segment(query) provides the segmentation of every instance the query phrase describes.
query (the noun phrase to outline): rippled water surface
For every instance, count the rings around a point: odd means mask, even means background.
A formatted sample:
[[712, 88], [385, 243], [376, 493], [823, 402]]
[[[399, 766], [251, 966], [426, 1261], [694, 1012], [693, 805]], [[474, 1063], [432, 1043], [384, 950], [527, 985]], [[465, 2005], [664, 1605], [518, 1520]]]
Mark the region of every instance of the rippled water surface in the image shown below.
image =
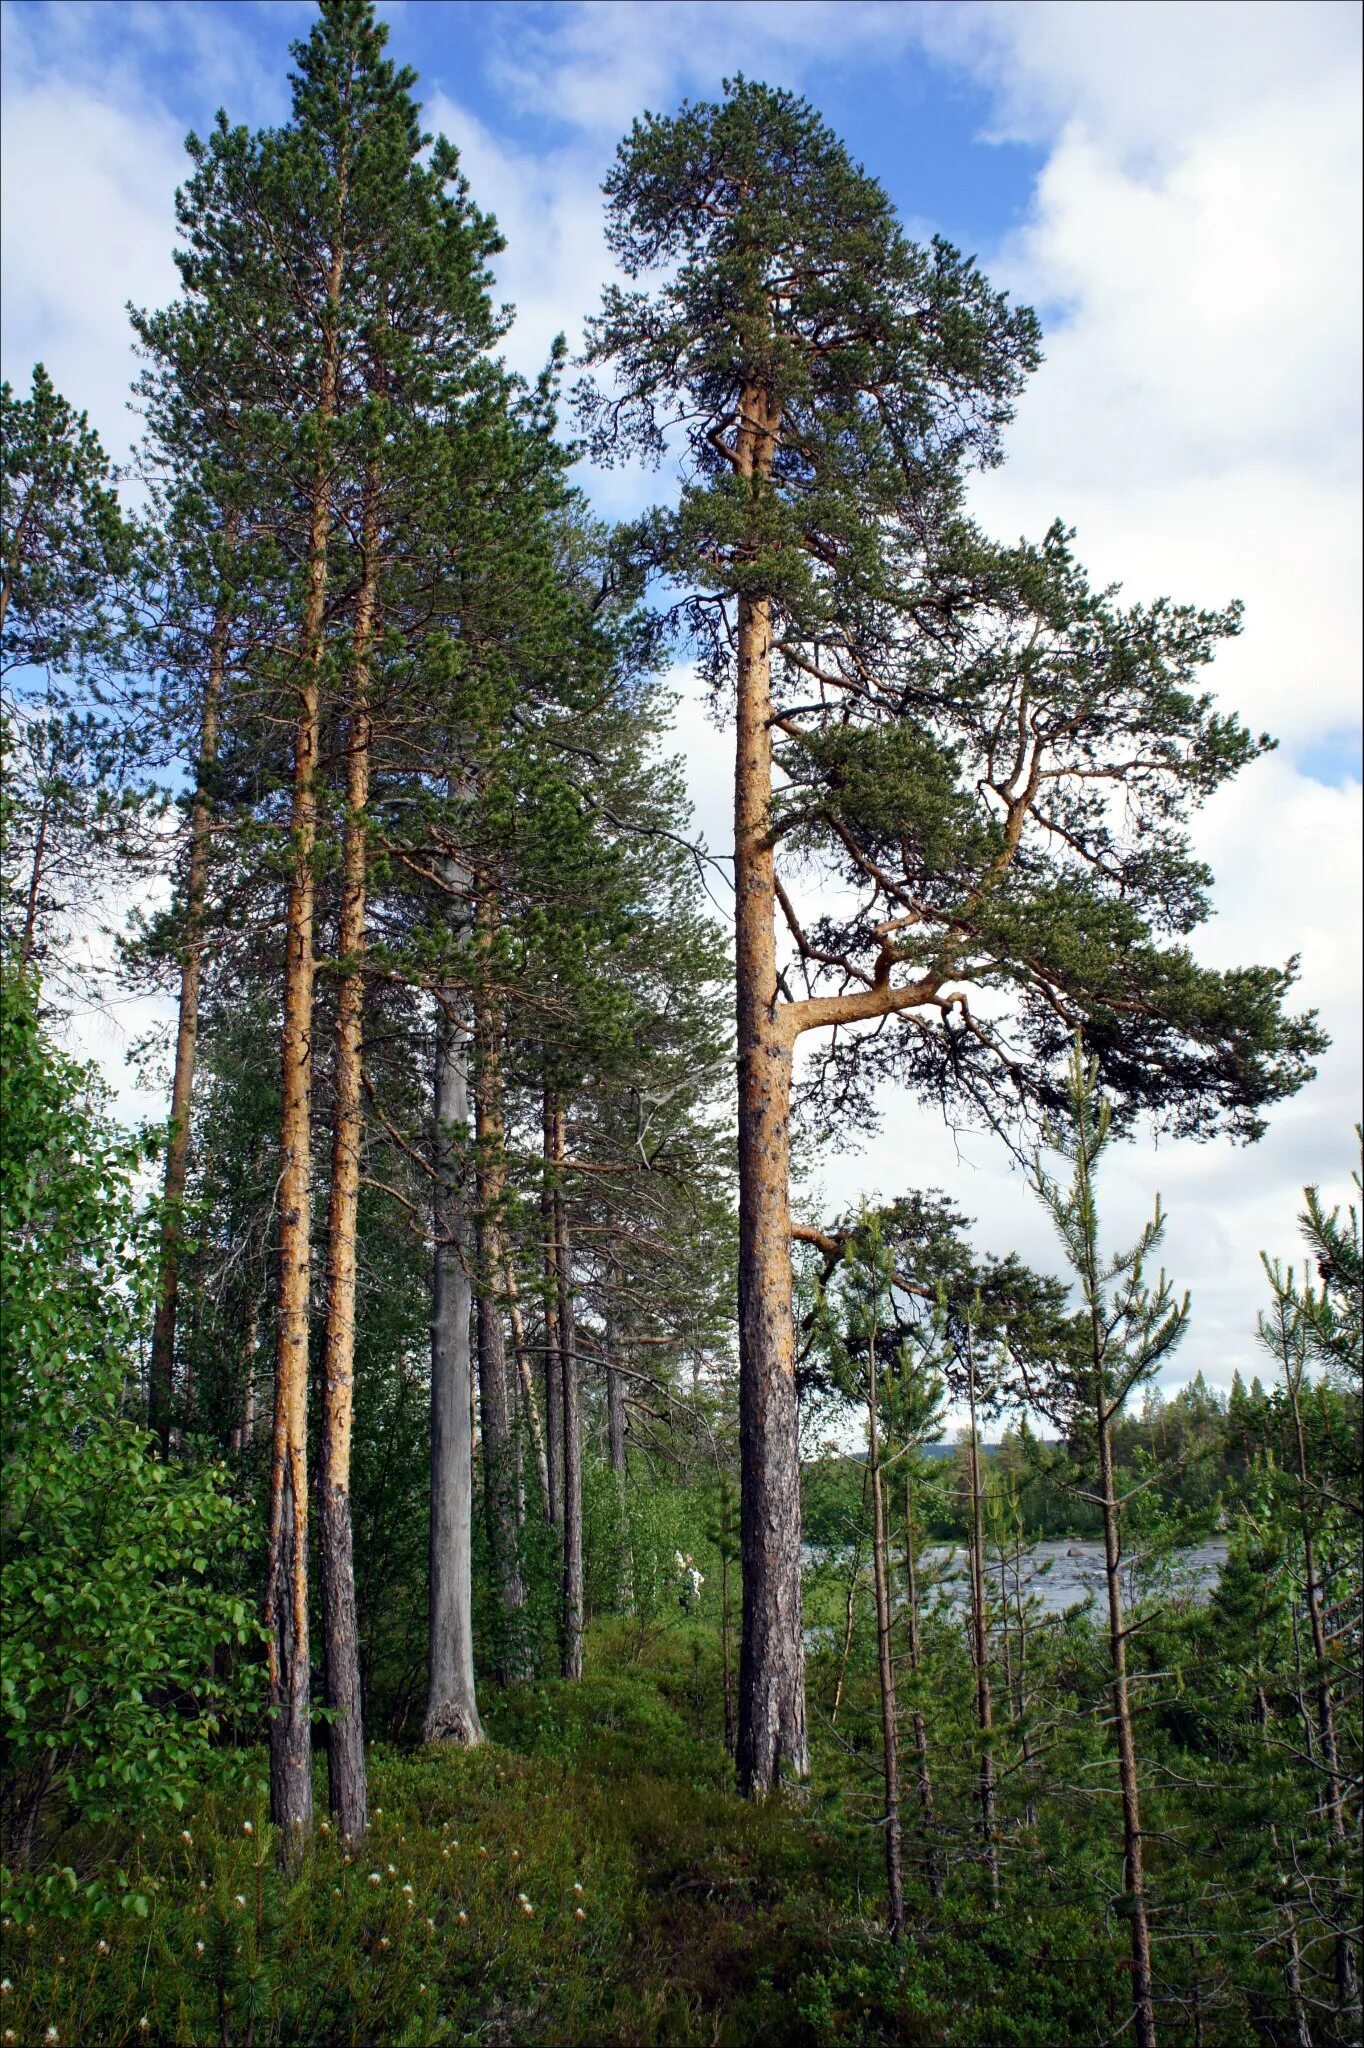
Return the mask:
[[[1059, 1613], [1103, 1593], [1103, 1544], [1079, 1539], [1054, 1539], [1039, 1542], [1021, 1564], [1022, 1591], [1036, 1598], [1047, 1613]], [[1161, 1587], [1177, 1594], [1207, 1597], [1215, 1585], [1227, 1553], [1226, 1541], [1215, 1540], [1179, 1552], [1160, 1567]], [[963, 1546], [928, 1546], [922, 1560], [924, 1604], [931, 1604], [935, 1582], [953, 1605], [965, 1605], [968, 1595], [968, 1556]], [[1124, 1562], [1124, 1589], [1128, 1597], [1154, 1589], [1139, 1557]], [[806, 1546], [806, 1563], [833, 1562], [833, 1554]], [[988, 1566], [996, 1596], [1000, 1585], [996, 1560]], [[1006, 1584], [1011, 1599], [1013, 1591], [1012, 1572], [1006, 1565]]]

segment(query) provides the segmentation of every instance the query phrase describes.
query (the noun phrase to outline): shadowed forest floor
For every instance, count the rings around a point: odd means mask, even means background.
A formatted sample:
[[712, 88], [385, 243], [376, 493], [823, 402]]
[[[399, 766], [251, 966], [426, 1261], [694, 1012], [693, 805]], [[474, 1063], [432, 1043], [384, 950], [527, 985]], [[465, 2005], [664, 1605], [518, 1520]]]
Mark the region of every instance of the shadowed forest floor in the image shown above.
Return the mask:
[[[50, 1908], [5, 1931], [5, 2041], [77, 2043], [220, 2043], [232, 2048], [299, 2043], [940, 2043], [969, 2048], [1098, 2040], [1122, 2022], [1123, 1935], [1037, 1884], [1029, 1909], [987, 1913], [974, 1871], [965, 1867], [940, 1906], [910, 1877], [910, 1939], [897, 1950], [884, 1939], [882, 1843], [866, 1773], [826, 1737], [817, 1747], [815, 1780], [799, 1802], [744, 1803], [732, 1793], [729, 1762], [714, 1727], [717, 1675], [698, 1642], [674, 1631], [634, 1662], [623, 1638], [595, 1647], [621, 1659], [613, 1676], [531, 1685], [484, 1701], [490, 1742], [476, 1753], [371, 1751], [373, 1832], [354, 1860], [342, 1854], [325, 1821], [301, 1879], [277, 1876], [259, 1755], [243, 1751], [241, 1796], [220, 1793], [173, 1826], [134, 1840], [90, 1837], [62, 1849], [81, 1877], [117, 1862], [123, 1877], [103, 1890], [58, 1888]], [[325, 1769], [318, 1760], [318, 1812], [325, 1815]]]

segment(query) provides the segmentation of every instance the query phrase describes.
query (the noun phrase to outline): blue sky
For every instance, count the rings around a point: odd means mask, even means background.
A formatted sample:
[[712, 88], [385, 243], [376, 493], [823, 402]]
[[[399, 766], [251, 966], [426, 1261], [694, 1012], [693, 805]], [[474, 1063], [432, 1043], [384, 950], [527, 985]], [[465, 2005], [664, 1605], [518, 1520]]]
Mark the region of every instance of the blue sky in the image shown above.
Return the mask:
[[[398, 0], [383, 7], [396, 57], [417, 67], [428, 120], [458, 143], [476, 200], [496, 213], [509, 241], [498, 282], [520, 311], [507, 348], [517, 367], [533, 372], [559, 328], [575, 340], [611, 268], [601, 237], [600, 182], [618, 138], [637, 112], [712, 93], [733, 69], [803, 90], [890, 191], [914, 233], [944, 232], [1043, 316], [1047, 360], [1021, 403], [1003, 466], [976, 486], [975, 512], [1001, 536], [1036, 535], [1058, 514], [1078, 527], [1081, 559], [1135, 596], [1247, 603], [1246, 630], [1212, 675], [1222, 700], [1282, 745], [1207, 808], [1197, 840], [1218, 878], [1215, 917], [1198, 944], [1215, 965], [1301, 956], [1302, 990], [1337, 1041], [1314, 1085], [1276, 1114], [1269, 1137], [1251, 1153], [1188, 1145], [1132, 1148], [1109, 1198], [1115, 1232], [1142, 1219], [1159, 1184], [1171, 1213], [1171, 1267], [1195, 1295], [1195, 1328], [1171, 1378], [1250, 1366], [1260, 1246], [1292, 1256], [1302, 1183], [1344, 1192], [1360, 1095], [1360, 9], [1336, 0], [900, 0], [560, 0]], [[4, 0], [2, 364], [17, 384], [39, 356], [116, 450], [129, 442], [127, 302], [158, 303], [174, 290], [171, 205], [186, 133], [222, 105], [252, 124], [285, 115], [287, 44], [312, 18], [305, 0]], [[822, 1187], [829, 1204], [916, 1184], [951, 1185], [990, 1247], [1053, 1261], [1045, 1227], [985, 1142], [955, 1137], [894, 1094], [865, 1153], [828, 1161]], [[676, 744], [685, 753], [700, 826], [718, 853], [727, 846], [728, 749], [680, 671]], [[629, 475], [590, 480], [604, 511], [638, 505], [645, 480]], [[121, 1025], [87, 1040], [117, 1070]]]

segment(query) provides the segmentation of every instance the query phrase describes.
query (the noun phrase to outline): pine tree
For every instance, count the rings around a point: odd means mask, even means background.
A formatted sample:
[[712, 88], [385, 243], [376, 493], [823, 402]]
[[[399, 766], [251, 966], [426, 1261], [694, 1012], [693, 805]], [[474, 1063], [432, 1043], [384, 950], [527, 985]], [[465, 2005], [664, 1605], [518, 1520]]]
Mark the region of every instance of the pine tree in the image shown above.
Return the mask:
[[1068, 1128], [1052, 1127], [1047, 1142], [1072, 1165], [1069, 1185], [1056, 1182], [1035, 1153], [1030, 1177], [1056, 1226], [1080, 1291], [1086, 1353], [1073, 1376], [1057, 1376], [1045, 1391], [1047, 1406], [1061, 1420], [1082, 1416], [1094, 1450], [1104, 1539], [1109, 1653], [1123, 1820], [1126, 1913], [1129, 1920], [1135, 2038], [1142, 2048], [1155, 2048], [1155, 2004], [1138, 1763], [1128, 1679], [1128, 1655], [1121, 1572], [1124, 1499], [1118, 1490], [1113, 1453], [1113, 1425], [1133, 1392], [1151, 1381], [1182, 1338], [1188, 1325], [1189, 1298], [1177, 1301], [1162, 1269], [1152, 1285], [1148, 1279], [1149, 1261], [1163, 1238], [1165, 1217], [1158, 1198], [1153, 1217], [1129, 1251], [1105, 1256], [1100, 1249], [1095, 1170], [1112, 1134], [1112, 1109], [1098, 1093], [1099, 1061], [1088, 1059], [1077, 1039], [1069, 1075], [1070, 1113]]
[[[1013, 397], [1038, 356], [1036, 321], [1006, 301], [949, 245], [911, 246], [884, 196], [801, 99], [739, 78], [721, 101], [636, 123], [607, 182], [609, 243], [629, 276], [667, 269], [655, 291], [611, 289], [591, 330], [587, 362], [612, 369], [613, 392], [582, 391], [597, 456], [680, 450], [687, 470], [676, 510], [653, 512], [637, 530], [640, 556], [683, 589], [679, 607], [713, 685], [734, 691], [736, 952], [740, 1150], [740, 1316], [745, 1600], [739, 1774], [753, 1792], [806, 1768], [788, 1180], [792, 1062], [801, 1036], [839, 1027], [814, 1071], [824, 1116], [857, 1114], [877, 1073], [892, 1072], [926, 1095], [975, 1107], [1057, 1107], [1070, 1028], [1080, 1019], [1122, 1104], [1150, 1103], [1179, 1128], [1258, 1133], [1260, 1108], [1300, 1085], [1320, 1034], [1281, 1012], [1292, 969], [1207, 973], [1180, 941], [1206, 915], [1206, 873], [1187, 851], [1183, 815], [1260, 749], [1191, 685], [1237, 617], [1157, 605], [1125, 611], [1087, 586], [1058, 527], [1040, 548], [992, 548], [960, 516], [964, 471], [994, 461]], [[852, 913], [806, 922], [792, 894], [793, 870], [814, 860], [857, 899]], [[972, 1005], [979, 985], [1006, 991], [1007, 1024]], [[844, 1027], [894, 1017], [905, 1028], [868, 1037]], [[1123, 787], [1128, 825], [1119, 829], [1108, 787]]]
[[39, 363], [26, 400], [0, 384], [0, 742], [4, 790], [0, 824], [0, 925], [19, 970], [42, 969], [49, 1003], [78, 994], [83, 977], [70, 960], [69, 914], [105, 880], [112, 860], [134, 852], [145, 800], [124, 708], [102, 686], [123, 667], [136, 635], [139, 591], [147, 573], [148, 535], [120, 509], [115, 471], [89, 421], [63, 398]]

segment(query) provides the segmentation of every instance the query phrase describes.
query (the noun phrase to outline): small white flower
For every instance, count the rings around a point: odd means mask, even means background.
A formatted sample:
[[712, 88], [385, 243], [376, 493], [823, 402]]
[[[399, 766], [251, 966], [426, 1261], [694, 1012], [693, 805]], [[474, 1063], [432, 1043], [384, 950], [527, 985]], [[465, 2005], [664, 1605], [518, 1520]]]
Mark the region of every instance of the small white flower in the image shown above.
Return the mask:
[[516, 1861], [520, 1860], [520, 1851], [514, 1848], [510, 1851], [512, 1860]]
[[65, 1954], [59, 1953], [56, 1957], [56, 1962], [58, 1966], [64, 1966], [66, 1962]]
[[396, 1867], [389, 1862], [386, 1867], [388, 1875], [397, 1875]]
[[234, 1902], [239, 1909], [245, 1909], [247, 1902], [246, 1897], [241, 1894], [236, 1894]]
[[532, 1905], [528, 1900], [521, 1904], [522, 1913], [528, 1916], [533, 1915], [534, 1909]]
[[390, 1940], [386, 1937], [380, 1937], [378, 1945], [381, 1950], [387, 1950], [390, 1946]]
[[449, 1848], [445, 1848], [442, 1851], [443, 1858], [449, 1859], [451, 1852]]
[[451, 1845], [455, 1850], [459, 1850], [460, 1846], [458, 1839], [452, 1839]]
[[374, 1807], [374, 1815], [376, 1819], [381, 1818], [383, 1814], [384, 1810], [382, 1807]]
[[144, 2034], [149, 2032], [151, 2028], [151, 2023], [147, 2015], [142, 2015], [138, 2021], [139, 2032]]
[[413, 1886], [409, 1883], [405, 1883], [401, 1888], [404, 1895], [411, 1896], [413, 1893]]
[[460, 1910], [457, 1914], [457, 1922], [461, 1925], [468, 1925], [468, 1916], [466, 1911]]
[[59, 2041], [59, 2034], [55, 2025], [48, 2025], [44, 2035], [44, 2040], [49, 2048], [55, 2048]]
[[319, 1824], [319, 1833], [326, 1835], [330, 1833], [330, 1824], [324, 1821]]
[[584, 1922], [587, 1916], [583, 1908], [580, 1906], [575, 1908], [575, 1918]]
[[376, 1886], [380, 1885], [382, 1881], [381, 1875], [377, 1870], [369, 1874], [368, 1881], [371, 1885]]
[[199, 1883], [199, 1888], [201, 1892], [206, 1892], [208, 1888], [207, 1882], [201, 1879]]
[[180, 1838], [183, 1843], [188, 1846], [192, 1846], [192, 1833], [187, 1829], [181, 1831]]
[[519, 1902], [524, 1905], [528, 1902], [528, 1895], [523, 1892], [518, 1892], [517, 1897]]
[[572, 1888], [574, 1893], [579, 1896], [583, 1896], [584, 1888], [580, 1882], [575, 1882]]
[[12, 2029], [8, 2028], [4, 2030], [2, 2038], [6, 2048], [11, 2048], [11, 2044], [18, 2043], [18, 2034]]
[[7, 1977], [0, 1981], [0, 1995], [7, 1995], [11, 1992], [13, 1988], [11, 1980]]
[[427, 1917], [425, 1924], [428, 1930], [434, 1933], [436, 1930], [436, 1925], [433, 1918]]
[[200, 1955], [205, 1954], [205, 1943], [201, 1940], [195, 1941], [195, 1954]]
[[100, 1939], [96, 1945], [96, 1952], [100, 1955], [108, 1955], [110, 1951], [109, 1945], [106, 1940]]
[[254, 1831], [252, 1822], [248, 1820], [243, 1823], [242, 1831], [246, 1836], [251, 1836]]

